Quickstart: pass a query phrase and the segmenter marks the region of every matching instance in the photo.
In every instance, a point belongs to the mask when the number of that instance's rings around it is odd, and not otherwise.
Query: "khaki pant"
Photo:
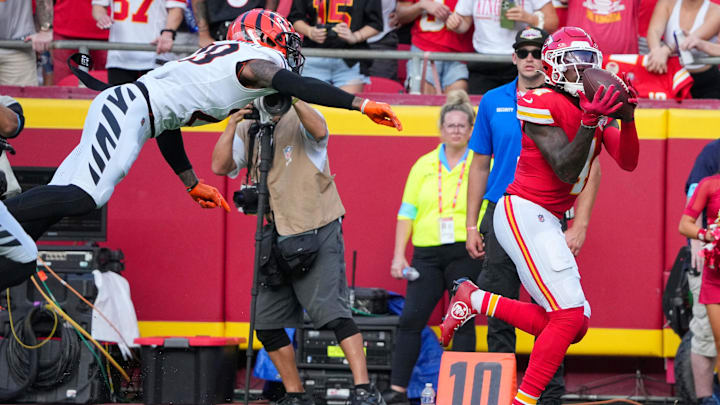
[[[702,272],[694,275],[692,271],[688,275],[688,283],[693,299],[693,305],[692,309],[693,315],[689,327],[693,335],[691,342],[691,352],[706,357],[715,357],[717,354],[714,339],[707,314],[706,307],[698,302],[702,278]]]
[[[31,49],[0,49],[0,85],[27,86],[37,86],[38,82],[36,60],[36,53]]]

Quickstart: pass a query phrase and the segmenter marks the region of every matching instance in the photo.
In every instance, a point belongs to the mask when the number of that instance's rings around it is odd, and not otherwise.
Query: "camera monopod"
[[[255,247],[254,264],[251,294],[250,319],[248,342],[246,353],[246,370],[245,381],[244,404],[248,405],[249,401],[250,380],[253,352],[253,339],[255,323],[257,294],[258,294],[258,277],[260,265],[260,257],[263,228],[265,216],[269,203],[269,192],[267,182],[268,174],[272,164],[273,151],[272,144],[272,136],[274,131],[275,125],[271,120],[263,120],[261,117],[261,122],[256,136],[259,138],[259,154],[260,158],[258,167],[259,171],[258,192],[257,225],[255,236]]]

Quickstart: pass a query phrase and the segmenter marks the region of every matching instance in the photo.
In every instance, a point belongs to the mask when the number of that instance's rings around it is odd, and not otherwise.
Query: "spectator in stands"
[[[510,55],[514,52],[512,47],[517,32],[528,26],[533,26],[552,32],[559,26],[556,12],[550,0],[519,0],[515,2],[515,6],[506,11],[505,15],[502,19],[514,22],[513,28],[503,28],[501,24],[501,9],[499,0],[459,0],[454,11],[445,23],[447,28],[459,33],[466,33],[474,24],[473,45],[475,51],[481,54],[497,54]],[[469,93],[474,94],[483,94],[489,90],[513,81],[517,75],[517,69],[512,62],[477,62],[468,64],[469,73]]]
[[[198,28],[198,43],[200,47],[204,47],[215,41],[225,40],[227,35],[228,26],[240,15],[249,10],[256,8],[268,9],[273,11],[277,10],[278,0],[248,0],[241,2],[242,6],[237,6],[226,0],[192,0],[192,7]]]
[[[114,50],[108,51],[107,60],[108,80],[110,84],[120,84],[132,82],[149,71],[168,60],[167,56],[162,54],[169,52],[173,46],[178,28],[183,20],[183,13],[186,8],[185,0],[161,0],[152,2],[149,7],[143,7],[145,2],[138,0],[131,0],[124,3],[129,6],[116,9],[109,9],[114,3],[110,0],[92,0],[92,15],[100,29],[110,29],[109,40],[113,42],[148,43],[156,45],[156,52],[136,51],[122,51]]]
[[[667,71],[667,58],[678,50],[678,45],[675,37],[678,32],[682,31],[687,35],[693,35],[697,38],[706,40],[716,36],[720,28],[720,6],[712,3],[708,0],[658,0],[650,22],[647,39],[650,50],[647,67],[650,72],[663,73]],[[690,74],[694,81],[691,91],[692,98],[720,98],[720,72],[717,66],[713,65],[692,64],[684,66]]]
[[[647,33],[649,28],[649,24],[655,7],[658,0],[640,0],[640,5],[638,11],[638,51],[639,54],[649,54],[649,49],[647,41]]]
[[[625,0],[603,1],[592,0],[590,1],[568,1],[568,10],[567,26],[574,26],[582,28],[595,39],[603,55],[618,54],[638,54],[638,11],[640,4],[640,0]]]
[[[396,30],[399,26],[399,18],[396,10],[397,0],[381,0],[383,23],[383,31],[367,39],[369,49],[377,51],[397,50],[398,42],[398,36]],[[362,61],[369,65],[367,71],[369,76],[374,76],[397,80],[398,70],[398,61],[394,59],[374,59]]]
[[[295,351],[283,327],[303,327],[303,310],[307,311],[315,327],[332,330],[349,363],[355,385],[349,403],[353,405],[384,405],[380,392],[370,384],[363,347],[363,338],[352,317],[349,302],[349,290],[347,284],[341,219],[345,212],[329,168],[327,149],[329,134],[326,122],[322,114],[303,101],[296,101],[290,110],[280,117],[274,132],[274,163],[270,169],[268,180],[269,195],[274,221],[269,226],[273,234],[278,235],[278,250],[284,253],[286,248],[295,255],[301,241],[313,238],[317,247],[316,256],[308,268],[292,268],[291,273],[269,278],[269,271],[261,271],[257,298],[256,333],[277,369],[287,394],[277,405],[314,405],[312,395],[305,393],[295,362]],[[258,181],[257,159],[259,155],[259,143],[252,140],[258,130],[256,121],[242,118],[252,110],[243,109],[230,116],[227,127],[216,143],[212,156],[212,169],[216,174],[236,177],[241,169],[247,168],[249,180]],[[299,199],[307,203],[296,204]],[[285,260],[279,257],[269,260]]]
[[[351,3],[337,4],[330,0],[293,0],[288,18],[298,33],[304,35],[303,48],[358,49],[368,49],[367,39],[383,31],[382,9],[380,0],[357,0]],[[307,57],[302,75],[323,80],[350,93],[362,92],[363,85],[370,83],[366,72],[361,71],[361,63],[356,59],[345,58],[345,59],[322,57]]]
[[[47,51],[52,40],[53,7],[52,0],[37,0],[36,5],[35,22],[33,19],[32,2],[25,0],[12,0],[8,1],[0,1],[0,40],[19,40],[32,41],[32,49],[0,49],[0,85],[33,86],[38,85],[38,79],[36,61],[36,52],[43,52]],[[38,32],[35,28],[35,23],[39,28]]]
[[[701,286],[704,269],[704,260],[700,252],[704,243],[694,237],[689,237],[689,243],[691,250],[691,269],[688,273],[688,280],[693,302],[692,312],[693,316],[690,322],[690,331],[693,335],[691,342],[691,362],[695,392],[699,404],[706,405],[717,405],[716,399],[713,399],[713,375],[717,354],[716,344],[710,324],[706,307],[699,300],[701,293]],[[686,182],[684,190],[688,205],[700,181],[705,178],[712,176],[720,171],[720,139],[707,143],[695,160],[693,167]],[[708,223],[705,218],[704,212],[700,212],[694,223],[698,228],[706,228]]]
[[[411,31],[411,51],[438,52],[473,52],[472,43],[472,31],[469,30],[463,34],[459,34],[450,30],[446,27],[446,21],[450,14],[455,10],[458,0],[450,0],[443,2],[437,2],[433,0],[414,0],[412,1],[401,1],[398,5],[399,20],[401,24],[413,23]],[[422,62],[410,59],[407,63],[407,72],[406,87],[410,89],[419,88],[422,94],[435,94],[459,89],[468,90],[468,69],[465,63],[457,61],[429,61],[425,58]]]
[[[478,112],[469,146],[475,154],[471,164],[468,179],[467,212],[466,226],[468,231],[466,245],[469,255],[474,258],[486,257],[477,283],[482,289],[514,299],[518,298],[521,284],[514,263],[499,243],[495,234],[493,219],[496,204],[514,178],[516,165],[520,154],[522,135],[520,121],[516,119],[517,99],[532,89],[542,86],[545,80],[540,52],[548,33],[533,27],[529,27],[517,33],[514,49],[513,62],[517,65],[518,75],[515,81],[492,90],[485,94],[479,104]],[[587,185],[578,198],[578,211],[572,226],[565,231],[566,242],[574,255],[578,254],[584,242],[592,208],[599,185],[600,166],[595,162],[592,167]],[[515,328],[507,323],[493,318],[488,318],[487,344],[490,352],[516,352]],[[539,405],[560,404],[564,392],[563,369],[562,364],[540,397]],[[481,207],[486,207],[483,215]]]
[[[447,100],[441,109],[439,122],[441,144],[434,150],[420,157],[409,172],[397,220],[394,253],[390,271],[392,278],[403,279],[403,269],[409,266],[405,253],[408,240],[412,234],[413,253],[412,264],[420,274],[416,280],[408,281],[406,299],[399,323],[392,362],[391,389],[383,395],[388,405],[397,404],[409,405],[406,390],[421,347],[421,331],[426,325],[433,310],[446,291],[452,291],[455,280],[463,277],[473,280],[477,278],[480,270],[480,263],[473,260],[465,249],[466,230],[464,225],[466,208],[468,170],[473,160],[473,152],[467,148],[475,114],[466,92],[462,90],[455,90],[448,93]],[[476,335],[474,322],[469,322],[455,334],[453,350],[475,352]],[[438,183],[442,186],[439,192]]]
[[[108,41],[108,31],[99,28],[92,16],[92,4],[86,0],[55,0],[54,11],[54,25],[53,40],[57,41],[64,40],[93,40]],[[75,49],[53,49],[52,54],[54,82],[59,83],[67,76],[72,74],[67,65],[67,58],[79,50]],[[107,50],[90,50],[90,56],[92,57],[95,69],[104,69],[106,64]]]

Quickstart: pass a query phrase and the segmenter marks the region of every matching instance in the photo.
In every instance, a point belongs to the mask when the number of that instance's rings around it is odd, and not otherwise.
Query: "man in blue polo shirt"
[[[534,27],[529,27],[517,33],[514,45],[513,63],[518,67],[518,77],[512,82],[487,92],[481,100],[469,145],[475,154],[469,170],[466,225],[468,230],[466,244],[469,253],[474,259],[485,255],[483,267],[477,283],[480,288],[510,298],[518,299],[520,284],[515,265],[497,241],[493,228],[493,215],[496,203],[514,178],[517,161],[520,154],[522,133],[519,121],[516,117],[517,98],[530,89],[542,86],[546,79],[542,72],[541,49],[549,33]],[[599,183],[600,169],[597,161],[593,165],[586,187],[577,200],[577,214],[572,227],[566,231],[566,239],[573,254],[577,254],[585,239],[587,226]],[[514,327],[489,316],[487,340],[489,352],[515,352],[516,339]],[[564,391],[563,370],[562,365],[537,403],[547,405],[560,404]],[[487,204],[486,211],[478,228],[477,224],[481,205]],[[491,171],[491,157],[493,162]]]

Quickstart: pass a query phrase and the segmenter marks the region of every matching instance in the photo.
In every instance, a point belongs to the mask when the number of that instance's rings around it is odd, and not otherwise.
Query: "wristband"
[[[706,237],[707,229],[701,228],[700,230],[699,228],[697,235],[697,239],[704,242],[705,240],[706,242]]]
[[[545,17],[543,12],[538,10],[533,13],[538,19],[538,22],[536,26],[541,29],[545,28],[544,27],[545,20],[544,16]]]
[[[191,186],[186,188],[186,190],[187,192],[191,192],[199,183],[199,182],[197,179],[196,182]]]
[[[472,230],[477,230],[477,227],[475,226],[470,226],[465,229],[469,231]]]
[[[369,103],[370,100],[366,98],[363,102],[360,108],[361,113],[365,114],[364,111],[365,106]]]
[[[172,34],[172,39],[175,40],[176,38],[177,33],[176,30],[172,29],[162,29],[160,32],[161,36],[164,32],[171,32]]]
[[[600,119],[600,116],[583,112],[582,116],[581,117],[581,126],[588,129],[594,129],[598,127]]]

